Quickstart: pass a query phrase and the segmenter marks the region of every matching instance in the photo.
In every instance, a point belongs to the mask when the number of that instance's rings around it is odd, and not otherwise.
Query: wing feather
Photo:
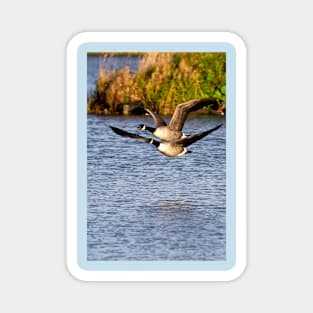
[[[153,119],[156,125],[156,127],[165,126],[167,125],[165,121],[156,113],[147,108],[145,108],[145,111],[149,113]]]
[[[209,134],[213,132],[222,126],[222,124],[219,124],[219,125],[213,128],[197,134],[188,136],[182,139],[175,141],[176,144],[180,144],[184,147],[186,147],[203,138]]]
[[[218,100],[212,99],[195,99],[179,104],[178,104],[175,109],[174,113],[168,125],[170,129],[177,131],[181,131],[187,118],[189,113],[193,111],[195,111],[209,105],[216,104]]]
[[[153,138],[148,138],[140,136],[136,134],[130,133],[121,129],[111,126],[110,127],[113,132],[123,137],[131,138],[136,140],[143,141],[147,143],[150,143],[152,139]]]

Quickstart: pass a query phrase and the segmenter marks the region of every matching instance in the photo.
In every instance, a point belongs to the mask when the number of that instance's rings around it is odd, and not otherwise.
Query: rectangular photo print
[[[231,33],[102,33],[80,33],[70,41],[67,51],[67,263],[69,271],[78,279],[88,281],[223,281],[236,279],[244,270],[246,261],[246,176],[245,147],[246,133],[245,46],[239,37]]]

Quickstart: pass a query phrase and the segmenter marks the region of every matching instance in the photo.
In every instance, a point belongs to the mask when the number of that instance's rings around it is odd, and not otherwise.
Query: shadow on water
[[[167,199],[169,200],[163,199],[165,200],[157,201],[152,201],[151,203],[151,207],[155,209],[160,209],[158,210],[163,211],[168,214],[168,211],[177,213],[190,210],[195,206],[194,202],[186,200],[181,200]]]

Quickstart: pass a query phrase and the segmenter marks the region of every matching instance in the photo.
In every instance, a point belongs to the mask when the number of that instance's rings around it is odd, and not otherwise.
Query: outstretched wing
[[[152,144],[156,147],[158,147],[160,144],[160,142],[155,140],[151,138],[148,138],[140,136],[136,134],[130,133],[121,129],[111,126],[110,127],[113,131],[115,133],[123,137],[129,138],[145,142],[151,144]]]
[[[213,99],[196,99],[181,103],[176,106],[175,111],[168,125],[170,129],[177,131],[181,131],[187,118],[189,113],[193,111],[195,111],[204,107],[204,106],[213,105],[217,103],[217,100]]]
[[[176,144],[180,144],[184,147],[186,147],[203,138],[209,134],[213,132],[222,126],[222,124],[219,124],[219,125],[209,130],[202,132],[198,134],[188,136],[182,139],[175,141]]]
[[[153,119],[156,125],[156,127],[162,126],[166,126],[167,125],[165,121],[156,113],[147,108],[145,108],[145,111],[149,113]]]
[[[110,127],[113,131],[115,133],[123,137],[126,137],[131,138],[137,140],[143,141],[149,143],[151,140],[151,138],[147,138],[140,136],[136,134],[130,133],[121,129],[111,126]]]

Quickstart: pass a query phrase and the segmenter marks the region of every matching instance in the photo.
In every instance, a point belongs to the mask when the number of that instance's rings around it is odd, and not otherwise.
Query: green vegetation
[[[132,73],[128,66],[116,71],[110,72],[101,67],[95,90],[88,98],[88,113],[101,114],[115,114],[121,111],[121,106],[125,104],[130,104],[139,103],[158,112],[163,115],[172,114],[177,104],[186,101],[197,98],[212,98],[217,100],[222,103],[226,103],[226,53],[140,53],[141,58],[137,73]],[[116,54],[110,55],[108,54],[103,57],[109,58],[116,56]]]

